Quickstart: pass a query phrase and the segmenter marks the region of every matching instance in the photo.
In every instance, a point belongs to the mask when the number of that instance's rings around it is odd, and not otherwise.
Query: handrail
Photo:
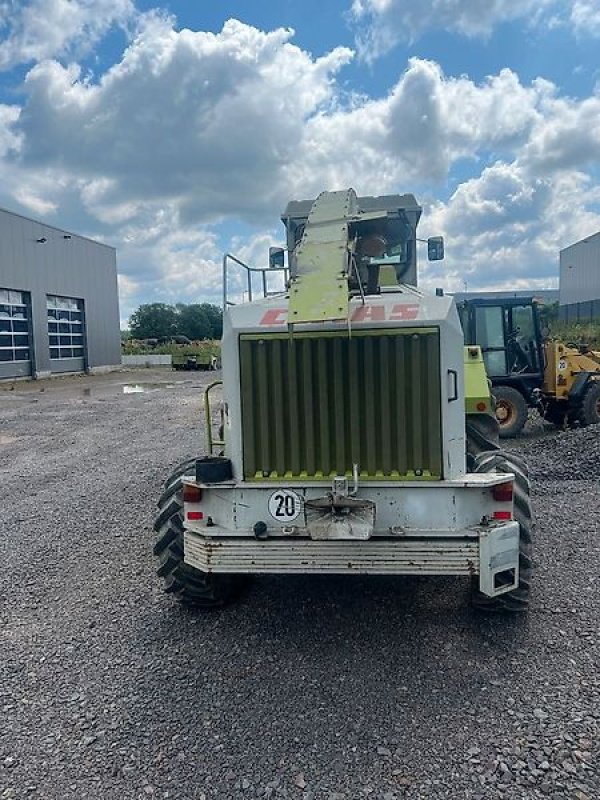
[[[262,287],[263,297],[268,297],[267,274],[278,272],[284,272],[284,280],[287,284],[289,269],[286,267],[278,267],[262,268],[252,267],[230,253],[224,253],[222,265],[223,271],[223,312],[229,307],[236,304],[228,300],[228,273],[227,268],[229,259],[246,270],[248,299],[251,303],[253,299],[252,276],[255,273],[261,273],[262,277]]]
[[[210,403],[210,393],[216,386],[224,384],[222,380],[216,380],[207,386],[204,393],[204,409],[206,424],[207,447],[209,455],[211,456],[215,447],[224,447],[225,443],[224,440],[213,440],[212,429],[212,417]]]

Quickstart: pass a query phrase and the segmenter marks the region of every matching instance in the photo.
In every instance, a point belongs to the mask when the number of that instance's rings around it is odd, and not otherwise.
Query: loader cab
[[[474,298],[464,300],[457,305],[465,337],[465,344],[476,344],[481,347],[488,377],[497,390],[495,394],[503,400],[496,405],[501,433],[508,437],[515,436],[523,426],[528,406],[536,406],[536,391],[542,388],[544,372],[544,350],[537,303],[531,297],[491,299]],[[501,391],[501,387],[508,387],[506,392]]]
[[[509,379],[519,383],[542,378],[544,366],[542,337],[537,306],[532,298],[480,299],[465,300],[459,304],[459,312],[465,336],[465,344],[477,344],[481,346],[488,376],[492,379]]]

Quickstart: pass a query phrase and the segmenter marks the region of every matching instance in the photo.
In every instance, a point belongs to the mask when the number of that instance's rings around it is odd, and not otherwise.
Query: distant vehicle
[[[216,370],[218,367],[218,360],[216,356],[206,356],[177,354],[172,356],[172,369],[179,371],[199,371]]]
[[[546,420],[558,426],[575,425],[584,426],[600,422],[600,353],[586,347],[549,340],[545,341],[541,327],[538,304],[533,298],[490,299],[476,298],[462,301],[458,306],[466,343],[481,346],[487,373],[492,384],[501,438],[513,438],[521,432],[527,419],[529,407],[536,408]]]

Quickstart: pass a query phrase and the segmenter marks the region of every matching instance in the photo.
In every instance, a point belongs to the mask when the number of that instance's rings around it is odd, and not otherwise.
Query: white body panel
[[[492,487],[513,478],[508,474],[466,475],[456,481],[385,483],[369,484],[361,487],[356,496],[376,503],[374,530],[366,542],[353,537],[328,541],[315,540],[307,524],[303,502],[323,495],[323,484],[287,487],[249,483],[208,486],[198,484],[191,476],[183,482],[203,488],[200,502],[184,504],[184,550],[186,563],[204,572],[293,573],[332,573],[462,575],[479,575],[481,591],[493,596],[509,591],[518,585],[519,525],[511,519],[501,522],[493,518],[496,513],[512,516],[512,502],[498,502],[493,498]],[[277,504],[269,502],[283,491],[292,493],[300,501],[294,518],[282,523],[275,519]],[[255,539],[253,532],[256,522],[265,522],[264,540]],[[496,585],[495,575],[512,575],[510,582]]]
[[[206,572],[358,572],[362,573],[479,575],[481,590],[492,597],[515,588],[518,583],[519,527],[512,519],[512,501],[502,503],[494,500],[493,486],[513,480],[506,474],[466,474],[466,461],[463,335],[453,298],[426,296],[409,286],[364,299],[353,298],[350,304],[350,322],[294,326],[293,332],[287,326],[287,297],[283,295],[233,307],[225,314],[222,347],[226,456],[232,461],[233,481],[216,485],[197,484],[193,475],[183,481],[202,489],[201,501],[184,505],[184,557],[187,564]],[[439,328],[443,480],[363,480],[352,497],[369,502],[375,506],[367,523],[347,522],[329,537],[313,526],[305,502],[325,497],[332,490],[331,481],[254,482],[244,480],[242,414],[240,391],[239,334],[282,333],[356,330],[363,328],[387,330],[397,328]],[[284,496],[292,499],[284,521],[276,517]],[[448,380],[452,372],[457,381]]]
[[[412,287],[405,286],[396,291],[367,297],[364,306],[359,297],[351,300],[351,322],[319,324],[316,331],[338,330],[380,329],[421,327],[438,327],[440,331],[440,366],[442,391],[447,394],[442,399],[442,448],[444,455],[444,477],[448,479],[460,478],[465,472],[464,373],[463,353],[464,339],[454,300],[450,297],[427,296]],[[234,476],[239,480],[242,475],[242,444],[240,386],[240,370],[238,348],[239,333],[288,333],[287,318],[287,297],[282,295],[233,307],[225,314],[222,347],[223,377],[223,395],[225,406],[225,454],[232,460]],[[449,400],[454,387],[449,385],[448,370],[454,371],[457,376],[458,398]],[[294,332],[315,331],[315,325],[294,325]]]

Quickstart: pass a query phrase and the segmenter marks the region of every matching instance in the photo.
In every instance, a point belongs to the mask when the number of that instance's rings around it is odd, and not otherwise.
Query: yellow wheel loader
[[[461,301],[459,308],[466,343],[481,346],[487,373],[492,385],[500,434],[501,438],[513,438],[521,432],[527,419],[529,408],[536,408],[546,420],[558,426],[586,426],[600,422],[600,352],[551,340],[545,341],[541,328],[538,305],[532,298],[478,299]]]

